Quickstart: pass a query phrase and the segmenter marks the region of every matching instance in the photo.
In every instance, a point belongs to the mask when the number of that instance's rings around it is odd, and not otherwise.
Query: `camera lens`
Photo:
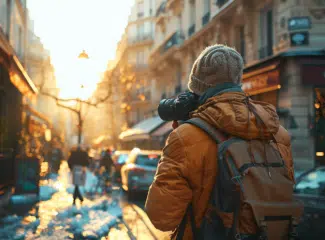
[[[175,116],[175,99],[165,99],[161,100],[159,105],[158,108],[158,113],[161,119],[165,121],[172,121]]]

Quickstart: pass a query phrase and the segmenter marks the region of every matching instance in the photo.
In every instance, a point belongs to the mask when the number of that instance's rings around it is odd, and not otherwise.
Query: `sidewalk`
[[[10,215],[0,220],[0,239],[99,239],[107,234],[111,226],[115,225],[118,217],[123,214],[118,204],[112,202],[111,198],[107,196],[96,197],[92,200],[86,198],[82,205],[72,206],[72,198],[71,191],[72,187],[69,180],[69,170],[65,161],[61,166],[60,172],[58,178],[54,180],[52,179],[43,182],[41,189],[41,201],[32,207],[27,214],[22,216],[15,214]],[[89,177],[85,189],[90,188],[94,179],[91,173],[88,173]],[[16,199],[16,204],[22,205],[23,199]]]

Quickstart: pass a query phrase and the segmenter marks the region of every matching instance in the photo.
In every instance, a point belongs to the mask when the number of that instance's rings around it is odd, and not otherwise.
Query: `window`
[[[192,24],[190,25],[195,24],[196,20],[196,11],[195,4],[196,6],[195,0],[190,0],[190,14],[189,18],[190,16],[190,21],[188,21]]]
[[[144,36],[144,24],[141,24],[137,25],[137,40],[141,40],[139,41],[143,40]]]
[[[309,173],[301,179],[298,183],[295,188],[295,193],[312,195],[325,197],[325,168],[323,167]]]
[[[138,10],[138,14],[137,14],[139,18],[143,17],[144,15],[144,2],[143,1],[139,1],[137,6]]]
[[[152,16],[153,14],[153,0],[149,0],[149,7],[150,11],[149,9],[149,15]]]
[[[205,14],[209,12],[210,12],[210,0],[204,0],[204,12]]]
[[[145,62],[144,56],[144,52],[143,51],[139,51],[138,53],[137,51],[137,58],[136,62],[137,60],[137,65],[140,66],[144,64]]]
[[[237,51],[241,54],[245,62],[245,37],[244,26],[239,26],[239,27],[235,29],[236,33],[236,47]]]
[[[190,0],[190,6],[189,17],[189,21],[190,25],[188,31],[188,35],[189,37],[193,35],[195,32],[196,15],[195,0]]]
[[[265,9],[261,10],[260,15],[260,38],[259,57],[261,59],[270,56],[273,54],[273,13],[272,9],[267,8],[269,9]]]
[[[226,3],[230,0],[217,0],[216,3],[216,5],[220,8]]]
[[[204,0],[204,14],[202,18],[202,26],[206,25],[209,22],[210,18],[210,0]]]

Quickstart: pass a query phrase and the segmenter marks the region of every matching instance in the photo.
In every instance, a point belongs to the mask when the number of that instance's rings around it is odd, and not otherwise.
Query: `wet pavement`
[[[122,192],[119,186],[114,186],[110,194],[96,193],[92,192],[98,180],[92,173],[88,172],[86,185],[82,189],[85,199],[82,205],[77,201],[77,206],[72,206],[72,195],[73,187],[71,184],[70,173],[66,162],[63,162],[60,169],[59,174],[55,179],[53,175],[50,179],[42,181],[41,186],[40,200],[37,204],[28,203],[29,197],[17,197],[13,199],[14,204],[12,204],[6,217],[0,219],[0,239],[120,239],[142,239],[146,240],[155,239],[164,239],[168,237],[168,233],[163,233],[154,228],[150,221],[143,210],[145,199],[145,195],[141,195],[132,202],[129,202]]]

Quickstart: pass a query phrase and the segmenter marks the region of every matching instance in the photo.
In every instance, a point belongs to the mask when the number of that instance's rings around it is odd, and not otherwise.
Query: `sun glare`
[[[100,74],[106,70],[108,60],[115,59],[115,52],[117,44],[121,37],[126,26],[131,9],[134,0],[125,0],[119,1],[103,0],[29,0],[27,2],[35,33],[40,37],[45,47],[49,49],[51,54],[51,59],[54,66],[58,86],[61,98],[80,98],[84,100],[90,97],[96,88],[96,84],[101,81]],[[82,62],[78,61],[78,56],[84,48],[90,58]]]
[[[101,81],[101,74],[103,70],[100,66],[100,64],[90,57],[89,59],[79,59],[77,58],[68,65],[69,66],[62,71],[57,73],[57,78],[61,80],[58,83],[58,87],[60,90],[59,94],[61,98],[78,98],[84,100],[90,98],[96,89],[97,83]]]

